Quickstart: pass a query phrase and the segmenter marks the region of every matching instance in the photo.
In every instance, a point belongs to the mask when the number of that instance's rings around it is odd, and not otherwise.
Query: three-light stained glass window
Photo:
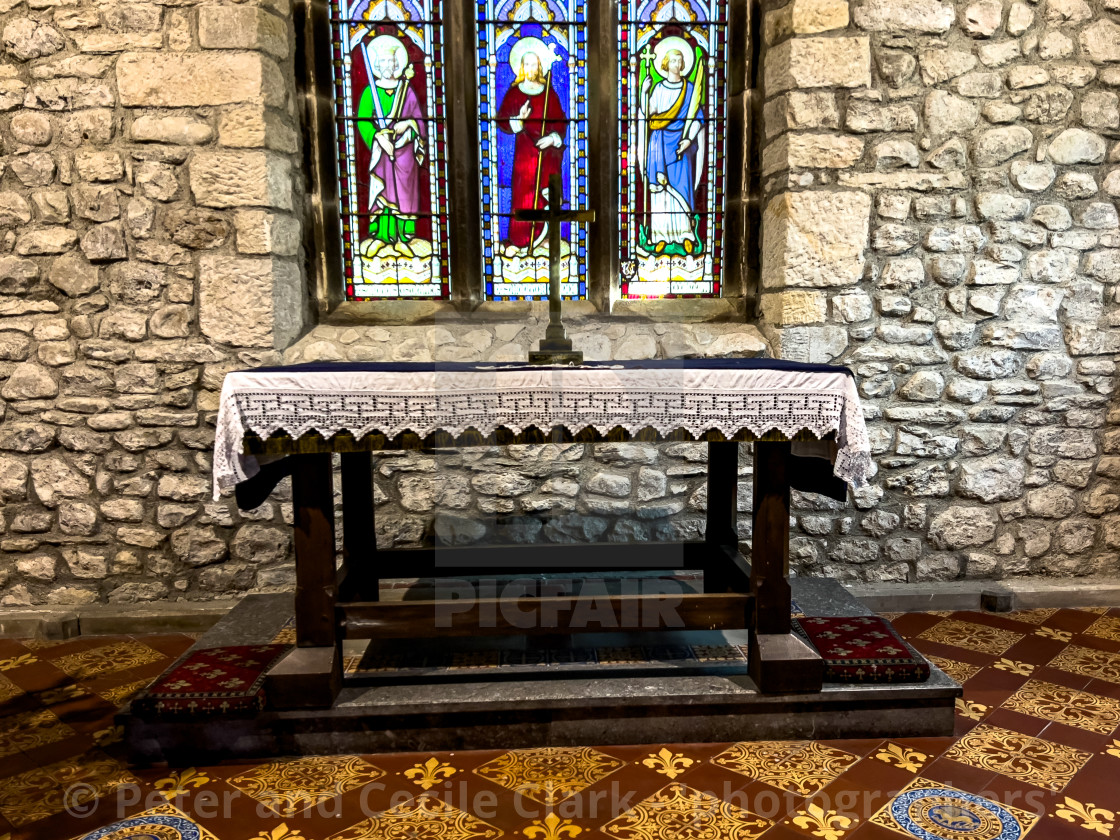
[[[462,43],[446,43],[445,0],[329,0],[345,297],[349,300],[394,299],[450,300],[451,266],[456,268],[457,297],[500,301],[548,298],[549,273],[548,222],[515,219],[518,210],[547,211],[550,176],[561,177],[563,209],[616,206],[592,224],[561,223],[561,292],[566,299],[587,299],[589,274],[605,285],[616,272],[622,298],[719,297],[724,283],[724,241],[728,0],[617,0],[617,49],[592,51],[603,57],[590,67],[588,11],[598,9],[593,0],[471,0]],[[618,117],[589,126],[588,84],[591,71],[617,81],[618,103],[599,103],[599,114]],[[463,101],[467,125],[448,126],[448,79]],[[599,170],[609,149],[618,153],[617,182]],[[618,235],[592,240],[608,224]],[[605,241],[618,242],[615,254],[605,252]],[[456,153],[449,152],[447,136],[456,137]],[[478,173],[477,189],[462,182]],[[449,184],[450,162],[457,176]]]
[[[478,68],[483,273],[487,300],[543,299],[549,297],[548,223],[516,220],[516,210],[546,210],[550,176],[561,175],[565,207],[586,209],[588,184],[586,0],[477,0]],[[585,224],[561,223],[561,294],[568,299],[586,297],[588,229]]]
[[[620,289],[622,298],[719,297],[721,286],[725,189],[724,155],[726,38],[726,0],[624,0],[620,4],[619,128],[620,180],[619,198],[620,252]]]
[[[449,297],[448,237],[444,77],[441,0],[331,0],[334,35],[335,94],[343,248],[347,299],[440,299]]]

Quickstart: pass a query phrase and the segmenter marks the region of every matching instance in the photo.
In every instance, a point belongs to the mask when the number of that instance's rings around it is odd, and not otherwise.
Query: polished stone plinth
[[[436,663],[432,645],[415,645],[412,661],[402,654],[402,649],[347,642],[347,681],[332,710],[266,711],[251,717],[172,722],[141,719],[126,707],[119,715],[133,761],[189,764],[204,760],[266,756],[674,742],[724,742],[740,740],[942,736],[952,733],[954,701],[962,689],[935,666],[925,683],[893,685],[826,684],[818,694],[761,695],[747,675],[746,661],[735,653],[748,647],[746,630],[694,633],[577,636],[572,643],[516,637],[498,641],[440,641],[443,657]],[[272,642],[291,622],[291,597],[287,595],[250,595],[199,640],[195,648]],[[807,615],[861,615],[869,612],[833,580],[791,580],[796,607]],[[622,650],[628,645],[634,656],[614,656],[608,665],[584,654],[589,650]]]

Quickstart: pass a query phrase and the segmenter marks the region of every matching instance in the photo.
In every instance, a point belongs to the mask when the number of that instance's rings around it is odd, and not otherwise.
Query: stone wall
[[[1120,243],[1116,204],[1120,191],[1120,4],[1114,0],[975,0],[853,0],[796,0],[766,16],[764,329],[783,357],[848,363],[858,374],[879,472],[852,508],[801,497],[794,562],[805,573],[846,579],[901,581],[1120,573],[1120,414],[1114,406],[1114,373],[1120,348]]]
[[[119,0],[0,0],[0,509],[0,605],[215,597],[236,589],[289,584],[288,538],[277,503],[240,518],[229,501],[209,504],[211,420],[224,371],[272,360],[302,332],[306,306],[299,249],[302,197],[289,0],[232,4]]]

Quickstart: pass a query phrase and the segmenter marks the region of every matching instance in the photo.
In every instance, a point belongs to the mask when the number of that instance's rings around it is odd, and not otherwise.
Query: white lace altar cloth
[[[617,425],[633,433],[650,426],[664,435],[682,428],[697,436],[715,428],[729,437],[745,427],[758,436],[776,430],[789,438],[806,429],[818,438],[836,432],[834,475],[857,487],[864,483],[870,466],[870,445],[854,379],[845,368],[778,363],[772,368],[754,359],[714,367],[707,359],[695,362],[602,364],[577,367],[548,367],[505,365],[456,366],[345,364],[296,366],[230,373],[224,381],[218,415],[213,469],[215,496],[258,472],[256,459],[243,453],[243,436],[250,431],[264,439],[281,430],[294,438],[315,430],[326,438],[345,430],[358,437],[375,430],[391,438],[406,430],[423,437],[439,429],[456,436],[471,428],[486,436],[501,426],[517,434],[532,425],[546,431],[560,424],[575,432],[590,425],[605,434]]]

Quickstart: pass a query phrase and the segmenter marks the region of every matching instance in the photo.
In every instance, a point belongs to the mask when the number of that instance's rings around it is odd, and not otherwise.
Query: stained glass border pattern
[[[426,300],[447,300],[450,296],[446,118],[442,13],[442,0],[330,0],[334,108],[338,156],[338,173],[345,296],[349,300],[417,299]],[[423,188],[426,192],[429,212],[416,213],[416,219],[430,231],[430,239],[421,241],[430,255],[408,250],[379,261],[383,272],[387,263],[395,266],[396,282],[361,283],[366,258],[362,252],[362,226],[368,224],[369,208],[361,206],[360,123],[355,105],[353,54],[363,39],[375,38],[379,31],[410,39],[425,57],[423,69],[426,140]],[[418,275],[426,277],[426,282],[400,282],[415,280]]]
[[[619,183],[620,291],[623,299],[720,297],[724,281],[724,231],[727,188],[726,173],[719,163],[726,155],[728,14],[728,0],[626,0],[620,4],[618,82],[620,179]],[[637,195],[643,180],[637,168],[638,136],[643,122],[635,117],[639,112],[638,70],[643,51],[665,30],[681,32],[694,38],[708,54],[708,65],[704,79],[708,97],[704,105],[706,143],[703,157],[705,206],[693,208],[694,226],[705,230],[707,242],[701,244],[701,255],[654,256],[639,245],[642,212]],[[658,274],[646,273],[656,266]]]

